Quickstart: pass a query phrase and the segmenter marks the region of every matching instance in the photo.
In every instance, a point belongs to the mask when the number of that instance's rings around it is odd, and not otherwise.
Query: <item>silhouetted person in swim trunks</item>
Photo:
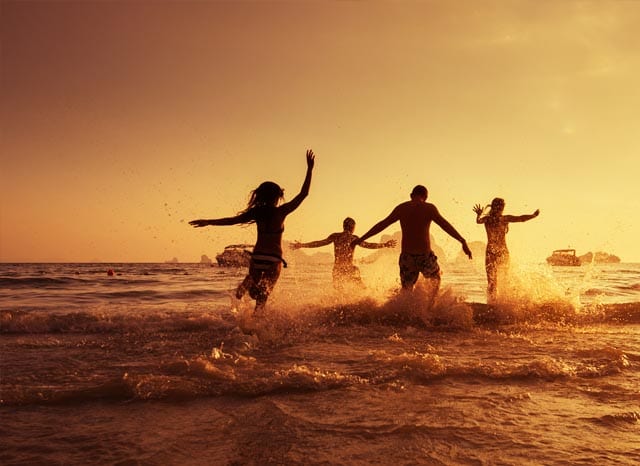
[[[356,224],[354,219],[348,217],[343,220],[343,231],[330,234],[326,239],[305,243],[295,242],[290,245],[292,249],[320,247],[334,243],[334,255],[333,280],[334,286],[337,290],[342,291],[345,284],[353,285],[364,287],[358,267],[353,264],[354,247],[352,245],[353,241],[359,238],[353,234]],[[390,240],[383,243],[373,243],[363,242],[359,243],[359,246],[370,249],[378,249],[386,247],[393,248],[396,244],[396,240]]]
[[[307,150],[306,155],[307,168],[306,175],[300,193],[289,202],[278,205],[283,198],[284,192],[276,183],[269,181],[263,183],[251,192],[250,199],[246,209],[233,217],[214,219],[199,219],[188,222],[193,226],[197,227],[257,223],[257,240],[251,257],[248,274],[236,291],[236,297],[240,298],[248,291],[251,298],[256,300],[255,311],[261,311],[278,279],[281,271],[282,265],[286,264],[282,257],[282,250],[281,243],[285,218],[299,206],[309,193],[315,158],[312,150]]]
[[[402,289],[409,291],[413,289],[420,273],[426,278],[429,291],[428,306],[432,305],[439,288],[441,278],[441,274],[437,259],[430,246],[429,228],[433,221],[448,234],[461,243],[463,251],[471,260],[472,254],[465,240],[449,222],[442,217],[435,205],[426,202],[428,195],[426,187],[417,184],[411,192],[411,200],[400,204],[385,218],[372,227],[369,231],[351,244],[354,246],[379,233],[396,221],[400,221],[402,233],[401,252],[399,259],[400,276]]]
[[[477,216],[475,221],[479,224],[484,224],[487,235],[487,242],[485,260],[485,266],[488,284],[487,293],[487,298],[489,303],[496,300],[498,288],[498,277],[504,277],[509,268],[509,253],[506,242],[506,234],[509,228],[508,224],[514,222],[524,222],[539,216],[539,210],[536,210],[533,214],[516,216],[510,215],[502,215],[505,205],[505,201],[500,198],[494,198],[490,205],[483,209],[480,204],[476,204],[473,209]],[[484,209],[490,209],[487,215],[483,215]]]

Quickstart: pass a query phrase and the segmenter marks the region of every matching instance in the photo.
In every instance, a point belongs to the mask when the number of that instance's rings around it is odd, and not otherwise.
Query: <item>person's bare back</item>
[[[391,215],[400,221],[402,233],[401,251],[406,253],[415,254],[420,254],[427,253],[431,251],[429,235],[430,224],[439,214],[436,208],[433,204],[422,202],[419,200],[410,200],[399,205],[395,208]]]
[[[402,235],[401,252],[411,254],[426,254],[431,252],[429,233],[431,222],[435,223],[453,238],[461,242],[465,254],[471,258],[471,253],[468,249],[465,240],[456,230],[439,212],[435,205],[426,202],[427,195],[426,192],[412,193],[411,200],[400,204],[394,208],[390,215],[375,225],[358,240],[353,243],[354,246],[360,242],[382,231],[387,227],[397,221],[401,224]]]

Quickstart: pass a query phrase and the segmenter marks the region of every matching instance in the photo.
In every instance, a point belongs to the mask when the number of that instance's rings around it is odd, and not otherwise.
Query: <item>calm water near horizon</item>
[[[281,276],[263,319],[250,319],[251,302],[236,302],[229,297],[246,270],[196,264],[0,264],[0,461],[3,465],[60,464],[448,464],[638,464],[640,460],[640,264],[595,264],[577,267],[551,267],[545,264],[516,265],[511,300],[496,307],[485,306],[485,278],[481,263],[443,264],[442,292],[434,310],[423,309],[420,289],[413,296],[399,296],[395,255],[360,266],[367,291],[337,296],[331,286],[331,264],[290,263]]]

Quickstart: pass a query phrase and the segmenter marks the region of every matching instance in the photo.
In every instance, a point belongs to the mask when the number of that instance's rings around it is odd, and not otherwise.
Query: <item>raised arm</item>
[[[367,239],[381,232],[389,226],[399,220],[396,208],[385,218],[376,224],[368,231],[356,240],[352,241],[351,246],[354,247],[361,244]]]
[[[364,248],[371,249],[390,248],[395,247],[397,241],[393,239],[382,243],[371,243],[363,241],[364,242],[359,243],[359,246]]]
[[[532,219],[538,216],[540,212],[538,208],[533,214],[527,214],[518,216],[510,215],[505,215],[504,214],[503,219],[508,222],[524,222]]]
[[[476,223],[481,224],[486,222],[486,215],[485,217],[481,217],[484,210],[481,206],[480,204],[476,204],[475,206],[474,204],[473,210],[476,214],[477,215],[476,219]]]
[[[199,219],[190,221],[189,224],[194,227],[215,226],[235,225],[236,224],[248,223],[249,221],[253,220],[251,212],[244,212],[236,216],[216,219]]]
[[[304,243],[299,242],[295,242],[290,245],[290,248],[294,250],[301,248],[314,248],[324,246],[333,243],[333,235],[331,235],[325,239],[321,240]]]
[[[296,209],[308,195],[309,193],[315,159],[315,156],[312,150],[308,149],[306,153],[307,170],[305,178],[299,194],[295,196],[292,200],[286,203],[281,206],[285,213],[287,215]]]
[[[472,259],[472,255],[471,251],[468,247],[466,241],[454,227],[445,219],[441,215],[435,208],[434,210],[433,217],[433,221],[452,237],[460,242],[462,246],[463,252],[467,255],[469,259]]]

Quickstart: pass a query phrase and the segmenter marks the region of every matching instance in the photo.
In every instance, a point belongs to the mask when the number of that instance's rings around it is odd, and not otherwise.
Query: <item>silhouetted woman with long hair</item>
[[[236,290],[236,297],[241,298],[247,291],[251,297],[256,300],[255,311],[261,311],[264,307],[267,300],[280,275],[282,265],[286,264],[282,256],[282,248],[281,244],[285,218],[299,206],[309,193],[315,158],[312,150],[307,150],[306,155],[307,168],[306,176],[299,194],[289,202],[279,205],[285,194],[278,184],[270,181],[263,182],[252,192],[246,209],[233,217],[214,219],[201,219],[190,221],[189,224],[196,227],[257,223],[257,240],[251,256],[248,274]]]
[[[533,214],[516,216],[512,215],[502,215],[505,205],[504,199],[500,198],[494,198],[490,205],[483,209],[480,204],[476,204],[473,209],[477,216],[476,221],[479,224],[484,224],[487,235],[487,242],[485,260],[485,266],[488,284],[487,293],[487,298],[489,303],[496,300],[498,287],[498,279],[505,276],[509,266],[509,253],[506,242],[506,235],[509,229],[509,223],[527,221],[540,215],[537,209]],[[483,215],[484,211],[488,208],[490,209],[487,215]]]

